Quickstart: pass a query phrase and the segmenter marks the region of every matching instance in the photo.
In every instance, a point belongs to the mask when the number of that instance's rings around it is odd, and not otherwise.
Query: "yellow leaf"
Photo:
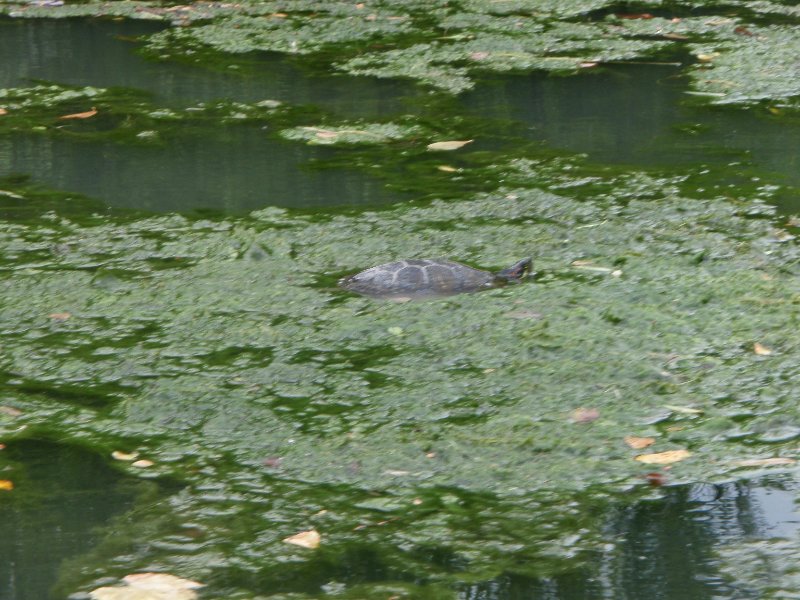
[[[4,115],[8,113],[7,109],[3,108],[0,108],[0,115]]]
[[[458,149],[464,146],[473,142],[473,140],[465,140],[463,141],[449,141],[435,142],[427,145],[427,149],[430,151],[450,151]]]
[[[458,172],[459,169],[453,167],[448,165],[441,165],[437,166],[438,171],[450,173]]]
[[[674,412],[693,415],[703,414],[703,410],[697,409],[691,407],[687,407],[674,405],[664,405],[664,407]]]
[[[131,463],[131,466],[139,468],[148,468],[154,465],[154,462],[146,459],[141,459],[135,461]]]
[[[138,457],[138,453],[135,452],[131,453],[127,453],[120,451],[112,451],[111,455],[113,459],[121,461],[133,461]]]
[[[0,480],[0,490],[9,491],[13,490],[14,486],[13,482],[9,480]]]
[[[755,354],[765,356],[770,355],[774,352],[771,349],[757,342],[753,346],[753,350]]]
[[[649,437],[625,436],[624,441],[630,448],[635,449],[640,449],[645,448],[656,442],[655,438]]]
[[[315,549],[320,545],[321,537],[319,533],[313,529],[311,530],[305,531],[283,539],[283,542],[311,549]]]
[[[772,457],[773,458],[739,460],[734,463],[738,466],[747,467],[771,466],[788,465],[793,464],[797,462],[796,459],[785,457]]]
[[[61,116],[58,118],[62,120],[73,119],[84,119],[89,118],[97,114],[99,112],[94,108],[90,109],[92,110],[86,112],[76,113]]]
[[[674,450],[657,453],[639,455],[635,457],[635,460],[647,464],[656,464],[665,465],[674,463],[685,459],[691,456],[691,453],[686,450],[683,449],[679,450]]]

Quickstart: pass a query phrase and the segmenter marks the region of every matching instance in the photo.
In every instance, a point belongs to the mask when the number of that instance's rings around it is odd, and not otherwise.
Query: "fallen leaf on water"
[[[89,596],[94,600],[194,600],[198,597],[195,590],[205,586],[204,584],[163,573],[139,573],[128,575],[123,578],[124,586],[103,587],[90,591]]]
[[[397,326],[393,327],[390,327],[387,329],[388,333],[392,334],[393,335],[399,336],[403,334],[403,329],[400,327],[395,327]]]
[[[735,462],[736,466],[747,467],[771,466],[788,465],[793,464],[797,462],[796,459],[785,457],[772,457],[773,458],[739,460]]]
[[[112,451],[111,455],[113,459],[121,461],[132,461],[138,458],[138,453],[134,452],[132,453],[128,453],[121,451]]]
[[[0,443],[0,450],[4,450],[6,448],[5,444]]]
[[[57,322],[62,322],[67,320],[71,317],[71,313],[67,312],[62,312],[58,313],[52,313],[47,316]]]
[[[783,114],[783,112],[780,108],[774,107],[769,107],[768,109],[771,114],[775,115],[779,115]]]
[[[645,474],[644,478],[651,486],[655,487],[659,487],[665,484],[667,479],[665,475],[661,473],[657,472],[651,472],[646,474]]]
[[[640,449],[645,448],[653,444],[656,440],[652,437],[625,436],[624,441],[630,448],[635,449]]]
[[[0,490],[9,491],[13,490],[14,486],[13,482],[10,480],[0,480]]]
[[[448,165],[440,165],[436,168],[440,171],[449,173],[458,172],[459,169],[453,167]]]
[[[0,115],[4,115],[8,113],[8,111],[6,109],[2,108],[0,108]]]
[[[588,423],[593,421],[599,418],[600,414],[598,410],[593,408],[578,408],[571,413],[571,418],[573,422],[578,423]]]
[[[692,415],[703,414],[704,410],[697,409],[690,407],[681,406],[673,405],[664,405],[664,407],[674,412],[678,412],[679,413]]]
[[[635,457],[635,460],[647,464],[660,464],[665,465],[674,463],[685,459],[691,456],[691,453],[686,450],[683,449],[679,450],[674,450],[657,453],[639,455]]]
[[[449,151],[458,149],[464,146],[473,142],[473,140],[465,140],[463,141],[449,141],[435,142],[427,145],[427,149],[430,151]]]
[[[73,119],[84,119],[92,117],[99,112],[93,107],[91,110],[79,113],[75,113],[61,116],[58,118],[62,120]]]
[[[719,53],[713,53],[711,54],[697,54],[696,57],[699,62],[707,63],[712,62],[718,55],[719,57]]]
[[[582,62],[578,64],[579,68],[584,68],[584,69],[588,68],[592,68],[596,67],[600,63],[593,61],[585,61],[587,62]]]
[[[141,459],[135,461],[131,463],[131,466],[139,468],[148,468],[154,465],[154,462],[146,459]]]
[[[14,407],[4,405],[0,407],[0,414],[2,414],[11,417],[17,417],[22,415],[23,411]]]
[[[765,356],[771,355],[773,352],[771,349],[757,342],[753,346],[753,350],[755,354]]]
[[[311,549],[319,547],[321,539],[320,533],[313,529],[311,530],[305,531],[283,539],[283,542]]]

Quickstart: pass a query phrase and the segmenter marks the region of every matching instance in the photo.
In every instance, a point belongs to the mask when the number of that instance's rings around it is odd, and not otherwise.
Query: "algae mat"
[[[674,181],[641,178],[616,190],[626,201],[582,202],[527,187],[461,201],[357,215],[305,216],[271,208],[239,220],[201,221],[174,216],[116,222],[71,220],[49,212],[36,223],[2,224],[4,307],[0,321],[5,342],[2,359],[3,395],[2,438],[41,437],[83,444],[106,454],[118,449],[154,462],[136,471],[177,477],[187,486],[166,505],[143,507],[68,579],[84,586],[92,575],[122,574],[151,564],[211,583],[210,597],[253,597],[307,579],[312,592],[320,578],[342,576],[354,552],[374,553],[387,579],[445,585],[510,572],[545,573],[578,550],[590,550],[602,518],[589,508],[609,501],[606,490],[642,487],[642,474],[660,467],[635,461],[635,455],[687,450],[668,472],[671,483],[732,477],[746,460],[795,456],[800,429],[795,398],[798,293],[796,248],[763,204],[681,198],[674,193]],[[539,274],[533,283],[426,303],[393,304],[355,297],[328,287],[336,275],[396,256],[444,254],[491,268],[530,251]],[[293,550],[280,540],[313,526],[324,536],[320,551]],[[625,436],[656,438],[647,450],[631,450]],[[379,597],[386,589],[355,587],[356,597]]]

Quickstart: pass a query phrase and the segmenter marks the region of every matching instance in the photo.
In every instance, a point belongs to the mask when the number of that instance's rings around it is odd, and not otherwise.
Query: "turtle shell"
[[[476,269],[453,261],[424,259],[413,259],[387,263],[370,268],[356,274],[344,278],[339,281],[340,287],[363,295],[381,298],[414,298],[443,296],[486,289],[493,286],[496,278],[493,273]]]

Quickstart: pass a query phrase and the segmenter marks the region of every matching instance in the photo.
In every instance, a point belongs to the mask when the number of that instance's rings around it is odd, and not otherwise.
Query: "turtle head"
[[[501,284],[509,282],[516,282],[520,280],[530,273],[532,265],[532,260],[530,256],[519,261],[510,267],[499,272],[495,276],[496,281]]]

